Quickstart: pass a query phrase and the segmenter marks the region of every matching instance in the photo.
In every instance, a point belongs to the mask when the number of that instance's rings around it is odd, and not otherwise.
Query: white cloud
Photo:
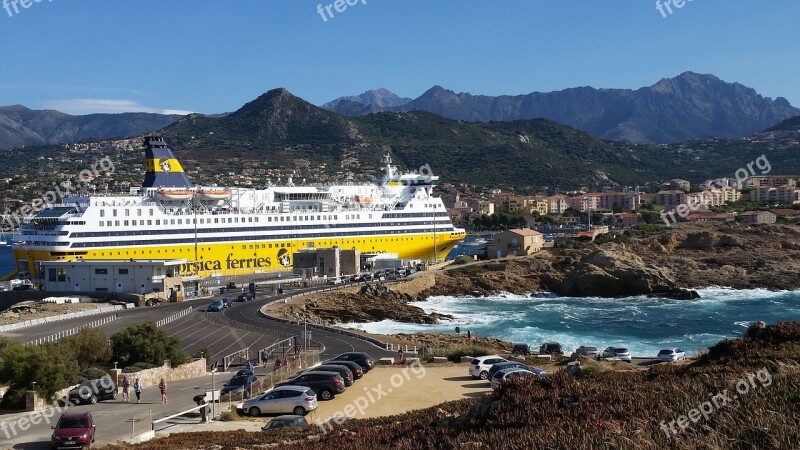
[[[113,113],[136,112],[142,112],[164,114],[177,114],[182,115],[191,114],[191,111],[172,109],[165,109],[146,106],[138,102],[125,99],[66,99],[64,100],[55,100],[42,103],[42,108],[57,110],[68,114],[79,115],[98,113]]]

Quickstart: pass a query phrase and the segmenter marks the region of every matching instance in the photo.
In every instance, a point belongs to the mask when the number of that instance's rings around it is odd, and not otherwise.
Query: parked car
[[[96,428],[91,413],[84,412],[78,413],[65,413],[61,415],[56,425],[52,427],[53,431],[51,438],[51,445],[53,449],[70,448],[83,448],[91,446],[95,439]]]
[[[518,343],[513,345],[512,351],[511,353],[515,355],[529,355],[531,352],[530,347],[528,344]]]
[[[488,379],[491,380],[495,374],[499,371],[508,369],[517,368],[521,369],[528,370],[528,366],[523,363],[515,361],[506,361],[504,362],[496,363],[490,367],[488,375]]]
[[[235,282],[231,281],[227,284],[226,288],[229,289],[236,289],[237,287]]]
[[[363,369],[365,373],[372,369],[375,365],[373,358],[369,354],[361,352],[346,352],[348,353],[343,353],[331,359],[334,361],[351,361],[356,363],[360,365]]]
[[[474,378],[479,378],[485,380],[489,379],[489,369],[495,364],[508,361],[497,355],[490,355],[488,356],[483,356],[473,359],[470,364],[468,374]]]
[[[675,348],[671,349],[664,349],[659,352],[656,359],[659,361],[674,361],[685,360],[686,358],[685,352],[680,349]]]
[[[103,378],[86,381],[80,384],[77,388],[73,389],[68,393],[67,398],[70,404],[74,405],[85,404],[94,404],[101,400],[112,399],[116,399],[118,395],[117,387],[113,380],[108,376]]]
[[[562,356],[564,355],[562,347],[559,343],[555,342],[548,342],[550,343],[545,343],[540,346],[539,353],[542,354],[549,354],[555,356]]]
[[[317,395],[319,399],[327,401],[333,399],[335,395],[344,392],[345,388],[344,381],[338,372],[316,371],[309,371],[298,375],[283,382],[276,384],[276,386],[284,386],[288,385],[305,386],[311,388]]]
[[[323,371],[336,372],[340,374],[344,381],[346,387],[351,386],[354,382],[354,374],[348,367],[339,365],[329,365],[323,364],[305,370],[299,373],[311,371]]]
[[[251,387],[253,383],[257,381],[257,376],[250,374],[252,375],[247,375],[235,376],[228,381],[222,388],[219,395],[223,395],[235,392],[244,390],[244,395],[248,396]]]
[[[305,417],[297,415],[283,415],[274,418],[267,423],[263,428],[262,426],[262,431],[267,431],[280,428],[287,427],[303,427],[308,426],[308,422],[306,421]]]
[[[336,365],[346,367],[352,371],[354,380],[362,379],[364,373],[363,367],[359,364],[355,362],[351,361],[341,361],[330,360],[320,363],[323,365]]]
[[[575,351],[579,356],[597,358],[600,354],[599,348],[592,346],[581,346]]]
[[[218,312],[222,311],[225,307],[224,300],[222,299],[214,299],[207,309],[207,311],[212,312]]]
[[[318,406],[316,393],[308,387],[304,386],[294,386],[289,385],[276,387],[256,397],[251,398],[243,402],[242,411],[254,417],[264,414],[283,414],[290,412],[297,416],[304,416],[308,413],[317,409]]]
[[[517,378],[521,378],[527,376],[536,376],[538,375],[526,368],[515,367],[497,371],[491,378],[491,385],[492,389],[496,390],[509,381]]]
[[[363,275],[363,281],[372,281],[374,277],[373,276],[371,273],[366,273],[364,274]]]
[[[619,347],[609,347],[604,350],[602,354],[602,358],[615,358],[624,361],[631,362],[631,355],[627,348]]]

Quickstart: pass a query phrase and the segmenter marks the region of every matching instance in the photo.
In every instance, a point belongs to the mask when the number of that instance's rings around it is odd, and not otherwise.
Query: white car
[[[286,385],[276,387],[256,397],[251,398],[245,401],[242,407],[243,412],[255,417],[265,414],[282,414],[291,413],[299,416],[303,416],[312,411],[316,410],[318,406],[317,397],[314,391],[310,387],[300,386]]]
[[[580,356],[595,358],[599,356],[600,353],[598,348],[593,346],[580,346],[575,352]]]
[[[488,379],[489,370],[494,364],[507,361],[507,360],[497,355],[490,355],[488,356],[484,356],[478,357],[472,360],[469,367],[469,375],[475,378],[479,378],[484,380]]]
[[[602,353],[602,358],[615,359],[631,362],[631,355],[627,348],[619,347],[607,347]]]
[[[685,360],[686,358],[685,352],[683,350],[675,348],[670,349],[664,349],[659,352],[656,359],[659,361],[674,361]]]

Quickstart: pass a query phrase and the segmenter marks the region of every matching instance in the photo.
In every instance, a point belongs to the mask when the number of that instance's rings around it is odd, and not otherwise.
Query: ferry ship
[[[364,253],[394,253],[406,260],[441,261],[456,244],[466,237],[465,231],[454,227],[441,199],[431,194],[438,177],[428,173],[400,173],[388,154],[383,157],[383,175],[372,183],[319,186],[294,186],[290,178],[285,186],[271,186],[261,189],[194,186],[162,136],[146,136],[144,140],[147,163],[143,186],[127,193],[67,197],[58,204],[51,204],[37,214],[24,219],[12,245],[17,278],[43,278],[38,262],[44,261],[187,260],[180,272],[205,277],[251,274],[291,270],[293,253],[303,249],[328,248],[357,249]]]

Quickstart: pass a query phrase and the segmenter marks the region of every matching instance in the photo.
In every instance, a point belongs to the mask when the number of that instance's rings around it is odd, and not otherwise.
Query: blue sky
[[[315,104],[382,86],[406,97],[416,97],[436,84],[458,92],[493,95],[549,91],[578,86],[638,88],[687,71],[715,74],[724,80],[743,83],[770,97],[784,96],[800,107],[800,2],[794,0],[753,1],[693,0],[664,18],[652,0],[502,0],[365,0],[324,21],[316,9],[333,1],[281,0],[208,1],[168,0],[105,1],[95,0],[43,0],[25,7],[0,9],[0,105],[21,104],[37,109],[48,107],[71,113],[174,110],[213,113],[232,111],[270,89],[282,87]]]

